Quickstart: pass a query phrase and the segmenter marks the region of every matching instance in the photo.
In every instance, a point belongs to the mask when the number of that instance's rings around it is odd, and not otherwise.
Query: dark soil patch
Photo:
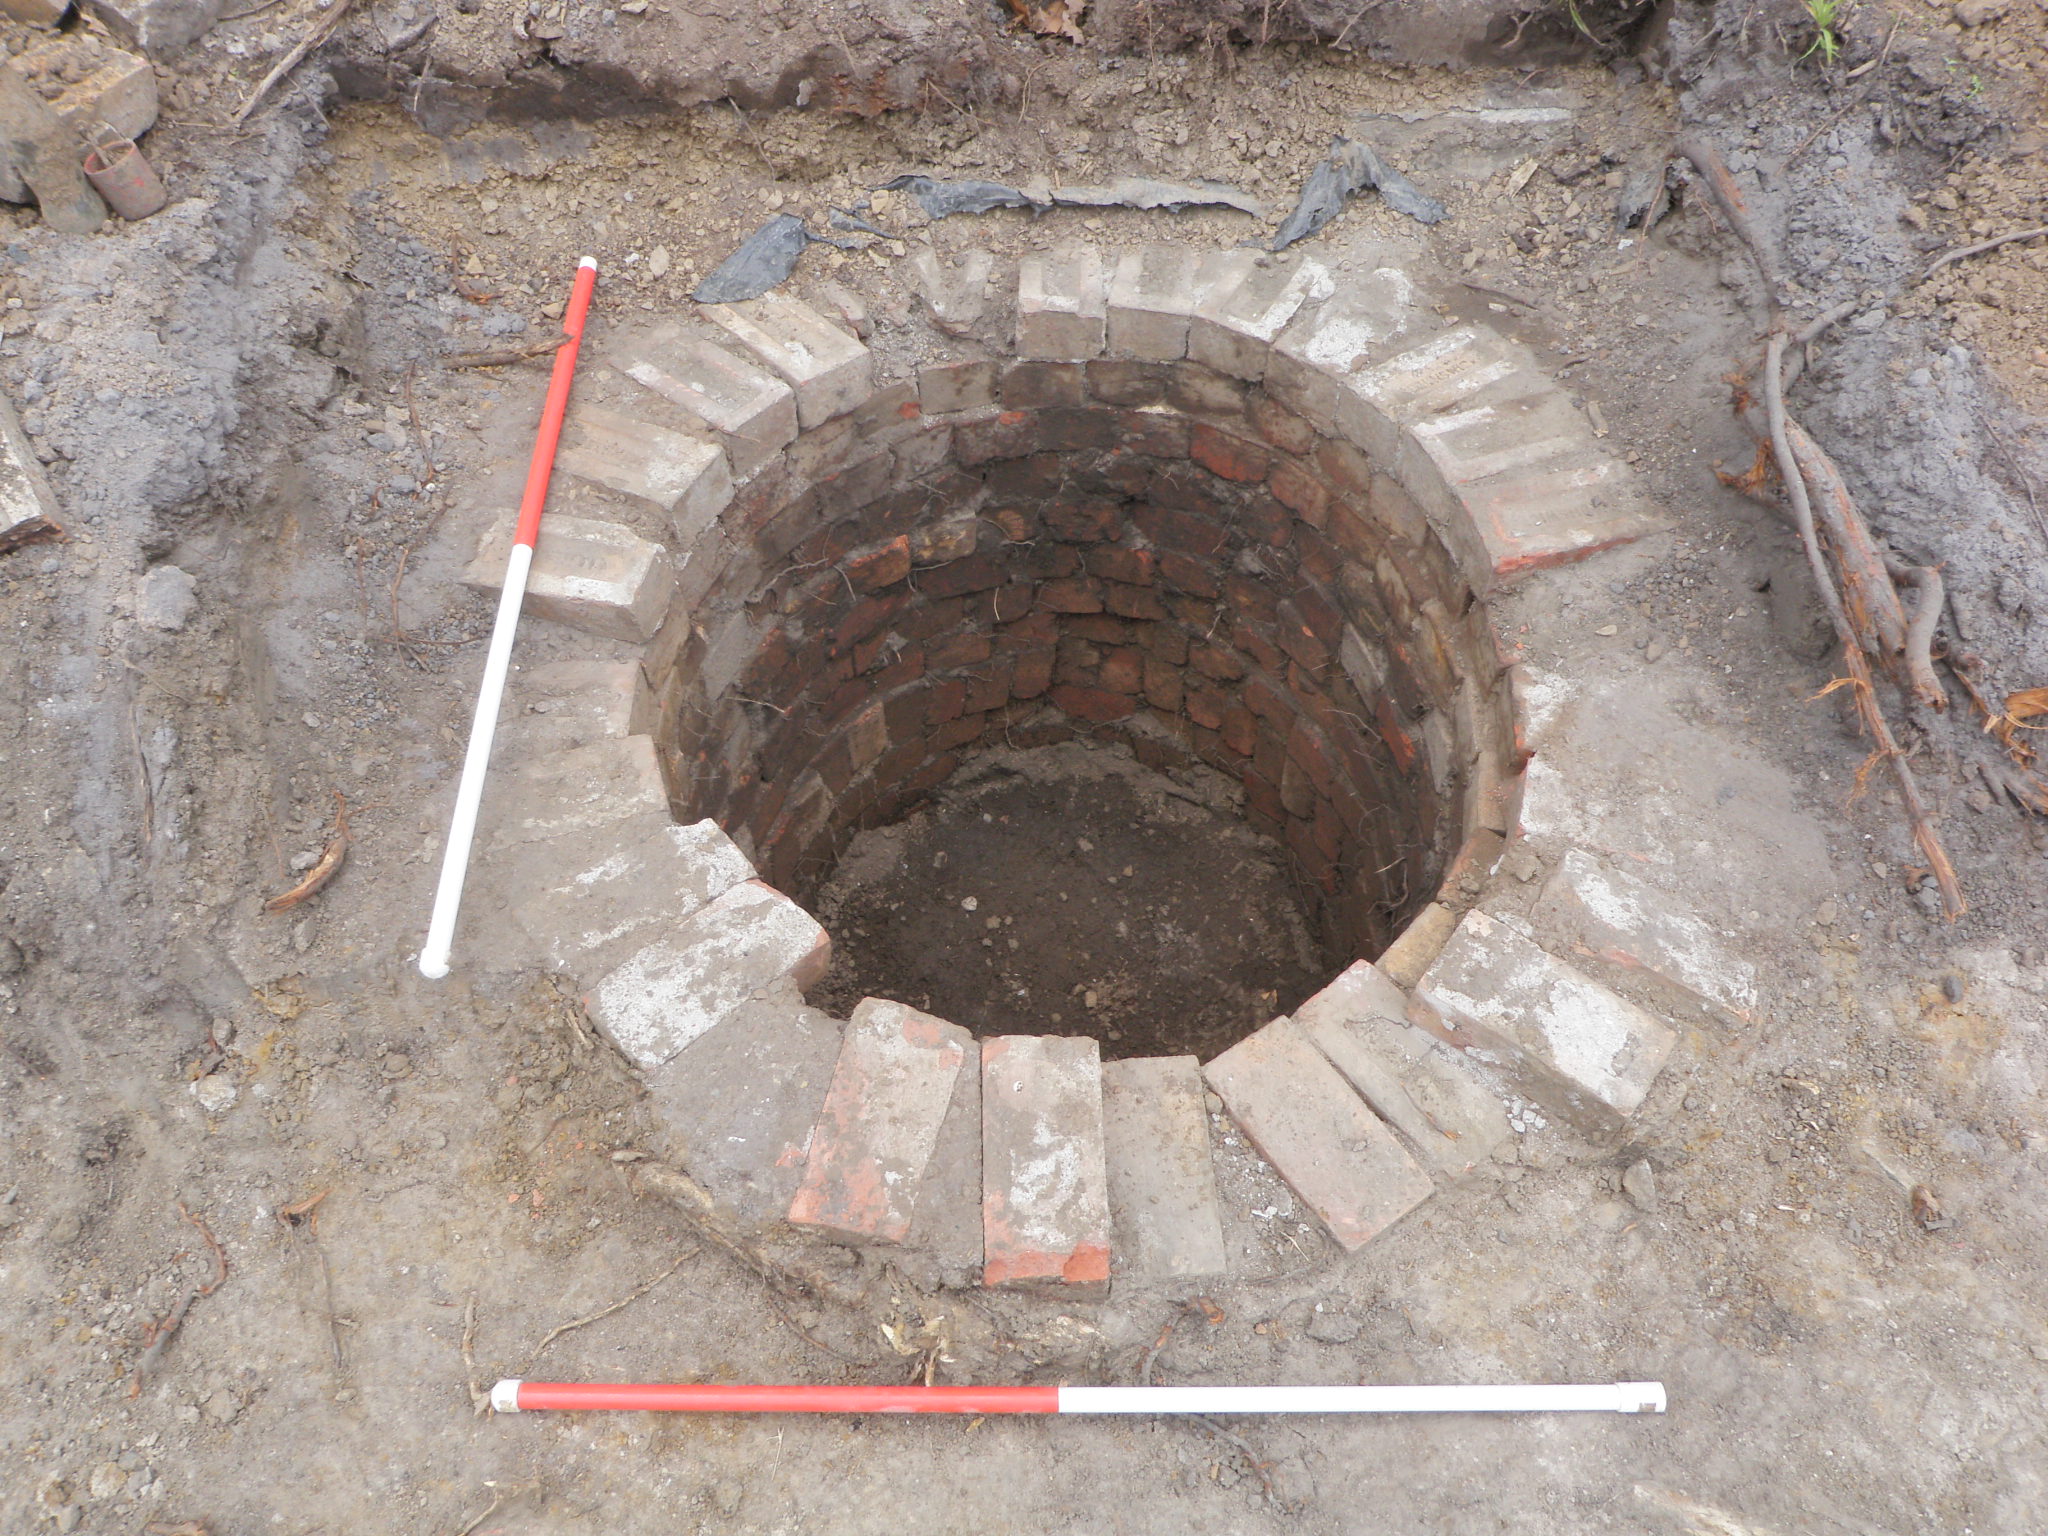
[[[865,995],[892,997],[965,1026],[979,1034],[1090,1034],[1102,1040],[1104,1057],[1191,1053],[1207,1059],[1310,995],[1339,965],[1321,955],[1291,882],[1283,850],[1230,815],[1223,781],[1190,789],[1110,752],[1058,747],[977,760],[906,821],[860,835],[819,893],[814,906],[835,940],[833,967],[812,1002],[842,1017]]]

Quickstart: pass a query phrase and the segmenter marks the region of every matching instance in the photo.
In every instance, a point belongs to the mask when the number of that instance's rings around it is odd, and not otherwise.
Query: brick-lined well
[[[900,819],[979,750],[1072,740],[1122,744],[1158,771],[1205,764],[1241,786],[1244,818],[1285,845],[1338,963],[1378,954],[1455,870],[1467,842],[1489,868],[1502,830],[1495,794],[1511,746],[1510,701],[1481,605],[1391,467],[1320,431],[1260,386],[1195,363],[1100,359],[939,365],[806,433],[739,490],[722,518],[723,539],[700,542],[678,577],[672,614],[648,652],[658,741],[679,818],[715,818],[750,855],[768,882],[805,900],[857,830]]]

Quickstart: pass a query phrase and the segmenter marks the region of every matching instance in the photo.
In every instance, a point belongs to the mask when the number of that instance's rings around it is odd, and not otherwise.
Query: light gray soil
[[[2030,1533],[2048,1507],[2044,893],[2041,833],[1973,771],[2003,758],[1960,695],[1914,750],[1973,911],[1954,926],[1927,912],[1894,797],[1820,691],[1832,674],[1794,542],[1775,516],[1715,480],[1751,462],[1723,376],[1750,365],[1762,322],[1751,268],[1695,192],[1648,237],[1614,228],[1614,200],[1683,125],[1712,132],[1743,176],[1807,316],[1848,297],[1863,308],[1821,347],[1793,402],[1900,552],[1946,565],[1956,641],[1982,658],[1987,698],[2048,681],[2040,429],[2044,258],[2036,241],[1917,280],[1935,251],[2040,220],[2041,7],[1865,5],[1830,76],[1792,4],[1683,6],[1648,59],[1442,72],[1287,46],[1126,55],[1012,37],[978,7],[959,8],[991,90],[955,91],[893,21],[863,34],[852,6],[784,7],[777,32],[872,48],[918,109],[853,120],[751,94],[654,117],[520,119],[515,85],[605,83],[532,43],[483,118],[431,112],[447,76],[503,66],[455,41],[518,19],[493,0],[405,41],[403,7],[371,8],[341,31],[335,76],[395,100],[349,107],[310,65],[239,135],[214,128],[306,21],[284,9],[226,25],[167,67],[170,119],[149,141],[179,200],[152,221],[69,242],[6,213],[0,376],[50,465],[73,539],[0,557],[0,1086],[0,1520],[13,1530],[127,1531],[196,1520],[215,1533],[1044,1530],[1065,1532]],[[1759,965],[1765,1003],[1741,1037],[1688,1042],[1621,1148],[1587,1149],[1550,1130],[1344,1262],[1276,1205],[1270,1277],[1207,1298],[1122,1293],[1101,1307],[912,1292],[874,1261],[837,1263],[825,1301],[777,1313],[757,1280],[633,1185],[646,1127],[633,1084],[543,977],[495,990],[420,983],[412,970],[489,611],[455,584],[481,522],[486,473],[525,454],[541,371],[444,372],[440,352],[546,324],[576,254],[605,260],[599,320],[675,302],[773,207],[819,212],[905,169],[1002,178],[1213,175],[1283,204],[1336,130],[1368,134],[1451,211],[1428,230],[1364,201],[1311,247],[1339,267],[1426,262],[1469,282],[1471,312],[1536,344],[1674,514],[1675,530],[1500,604],[1506,642],[1536,615],[1613,659],[1599,718],[1642,752],[1641,777],[1587,788],[1641,810],[1648,882],[1671,885]],[[474,1417],[470,1387],[498,1377],[902,1380],[884,1325],[945,1344],[944,1380],[1170,1381],[1665,1380],[1668,1417],[1230,1424]],[[864,296],[885,359],[935,346],[897,273],[909,243],[1035,250],[1066,236],[1229,245],[1263,229],[1236,213],[995,215],[934,225],[887,203],[873,213],[899,245],[808,253],[793,290],[823,301],[827,277]],[[325,894],[282,916],[259,910],[326,841],[338,791],[349,807],[350,862]],[[196,612],[170,632],[136,622],[139,578],[166,561],[196,578]],[[228,1269],[130,1391],[148,1327],[215,1271],[183,1203],[222,1243]],[[521,662],[604,652],[586,637],[532,625]],[[617,1315],[535,1345],[680,1265]],[[646,98],[692,100],[671,70]]]

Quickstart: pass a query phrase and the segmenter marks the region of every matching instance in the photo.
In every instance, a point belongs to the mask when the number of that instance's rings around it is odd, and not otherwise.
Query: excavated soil
[[[899,824],[859,834],[812,902],[834,939],[834,965],[813,1001],[842,1018],[865,995],[901,1000],[982,1034],[1092,1034],[1108,1057],[1193,1053],[1205,1060],[1311,994],[1344,962],[1319,955],[1280,846],[1234,819],[1226,786],[1217,782],[1209,799],[1124,759],[1098,766],[1088,751],[1053,748],[970,763],[929,805]]]
[[[2043,1191],[2048,1175],[2048,837],[1985,773],[2008,760],[1962,695],[1909,740],[1973,911],[1942,923],[1882,773],[1818,695],[1834,674],[1796,544],[1776,517],[1714,478],[1751,462],[1725,378],[1753,365],[1763,312],[1748,260],[1693,190],[1650,232],[1617,228],[1617,202],[1682,128],[1714,136],[1781,250],[1794,323],[1853,298],[1792,399],[1892,547],[1948,577],[1947,644],[1990,701],[2048,681],[2043,241],[2017,242],[1922,277],[1943,250],[2043,222],[2044,18],[2041,0],[1874,0],[1845,10],[1845,53],[1826,66],[1794,0],[1683,2],[1640,56],[1435,71],[1343,47],[1257,46],[1266,17],[1297,11],[1333,42],[1348,6],[1197,6],[1193,25],[1146,29],[1151,0],[1102,5],[1134,51],[1011,35],[995,8],[842,3],[625,7],[412,0],[363,7],[237,132],[225,123],[318,8],[251,7],[163,68],[167,120],[146,141],[176,200],[152,220],[71,242],[0,211],[0,375],[55,483],[72,537],[0,557],[0,1450],[0,1520],[9,1530],[279,1532],[1198,1532],[2032,1536],[2048,1503]],[[412,971],[490,610],[456,581],[486,514],[472,488],[526,448],[543,369],[444,370],[442,354],[541,332],[579,253],[605,261],[599,319],[674,304],[771,210],[847,207],[899,171],[1008,179],[1214,176],[1283,205],[1337,131],[1366,134],[1449,211],[1427,229],[1366,198],[1304,248],[1338,268],[1417,262],[1467,283],[1468,311],[1534,345],[1673,517],[1673,531],[1502,602],[1504,644],[1536,619],[1611,661],[1614,731],[1643,748],[1640,781],[1589,786],[1612,801],[1653,789],[1670,822],[1641,873],[1669,882],[1759,968],[1764,1004],[1747,1034],[1689,1040],[1619,1148],[1533,1132],[1509,1160],[1338,1264],[1284,1191],[1244,1200],[1263,1268],[1204,1297],[1119,1292],[1106,1305],[919,1294],[873,1258],[790,1253],[818,1282],[793,1302],[636,1189],[655,1138],[633,1080],[550,981],[424,987]],[[476,1417],[472,1391],[495,1376],[896,1382],[932,1349],[941,1381],[1665,1380],[1664,1420],[1142,1423]],[[871,197],[868,250],[810,249],[790,291],[865,325],[885,362],[939,346],[903,274],[913,244],[1017,254],[1069,238],[1233,244],[1271,229],[1232,212],[1000,214],[935,223]],[[282,916],[260,910],[326,843],[339,791],[350,810],[350,860],[324,894]],[[167,629],[138,621],[143,573],[168,563],[195,577],[193,612]],[[1136,837],[1047,819],[1047,875]],[[606,653],[584,637],[532,625],[519,661]],[[963,864],[991,824],[932,820]],[[644,92],[621,63],[661,25]],[[1220,1172],[1237,1196],[1250,1161],[1225,1141]]]

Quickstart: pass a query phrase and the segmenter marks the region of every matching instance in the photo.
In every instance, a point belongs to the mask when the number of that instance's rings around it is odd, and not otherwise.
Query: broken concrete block
[[[60,527],[56,497],[10,401],[0,396],[0,551]]]
[[[1004,1036],[982,1043],[984,1283],[988,1285],[1047,1283],[1099,1294],[1109,1275],[1110,1225],[1103,1137],[1101,1077],[1098,1042],[1086,1037]]]
[[[1506,1139],[1511,1130],[1503,1107],[1456,1051],[1407,1021],[1407,995],[1371,963],[1359,961],[1295,1010],[1294,1020],[1379,1117],[1398,1130],[1426,1166],[1456,1178],[1473,1170]]]
[[[1027,256],[1020,262],[1016,340],[1017,355],[1024,359],[1085,360],[1102,355],[1106,331],[1106,286],[1099,253],[1094,247],[1076,246],[1047,255]]]
[[[588,405],[573,406],[565,424],[557,464],[564,472],[651,503],[670,515],[672,531],[679,546],[688,546],[721,512],[733,495],[731,473],[722,448],[710,439],[687,435]]]
[[[1195,277],[1199,254],[1191,248],[1173,246],[1148,246],[1119,254],[1108,285],[1106,320],[1106,351],[1108,356],[1149,361],[1178,361],[1186,357],[1190,319],[1199,295]]]
[[[1227,1264],[1200,1067],[1194,1056],[1114,1060],[1102,1065],[1104,1143],[1110,1205],[1116,1237],[1117,1273],[1155,1281],[1223,1274]]]
[[[955,337],[969,336],[980,323],[986,311],[989,285],[995,258],[987,250],[973,249],[957,254],[950,265],[937,251],[925,246],[912,253],[908,265],[916,290],[939,329]]]
[[[607,975],[639,949],[756,874],[752,866],[721,828],[708,819],[691,824],[605,826],[522,847],[516,860],[493,860],[495,886],[513,895],[515,920],[550,966],[586,980]]]
[[[632,1062],[646,1069],[659,1067],[756,996],[770,998],[817,984],[829,963],[830,941],[824,930],[796,903],[763,882],[751,881],[735,886],[674,928],[668,938],[646,945],[598,982],[584,998],[591,1019]]]
[[[955,1079],[975,1046],[967,1030],[895,1002],[869,997],[857,1005],[845,1030],[835,1072],[810,1145],[806,1174],[788,1211],[788,1221],[859,1243],[900,1243],[908,1234],[943,1121],[954,1096]]]
[[[1330,272],[1319,261],[1252,255],[1248,261],[1215,268],[1213,284],[1202,294],[1191,319],[1187,357],[1238,378],[1256,382],[1263,377],[1272,342],[1306,304],[1319,303],[1335,290]]]
[[[554,515],[543,519],[529,570],[525,607],[533,616],[607,638],[639,644],[651,639],[666,614],[674,589],[674,571],[665,549],[614,523]],[[508,520],[490,529],[461,579],[465,585],[495,598],[500,593],[515,524]]]
[[[1539,929],[1572,945],[1574,954],[1638,980],[1676,1006],[1703,1006],[1737,1022],[1749,1018],[1757,1000],[1754,967],[1730,952],[1721,938],[1701,920],[1639,881],[1609,867],[1580,849],[1568,850],[1543,891],[1534,916]]]
[[[646,1076],[650,1096],[666,1130],[666,1151],[726,1210],[748,1224],[778,1226],[804,1172],[808,1142],[839,1051],[840,1024],[791,997],[745,1001],[725,1015],[723,1022]]]
[[[485,801],[486,833],[479,841],[485,849],[535,841],[622,823],[650,812],[668,814],[668,797],[651,736],[638,735],[602,741],[515,765],[498,777]]]
[[[1498,1065],[1527,1097],[1594,1134],[1615,1132],[1640,1104],[1675,1043],[1674,1033],[1659,1020],[1548,952],[1498,918],[1477,910],[1467,913],[1416,989],[1414,1001],[1423,1011],[1419,1021],[1435,1023],[1451,1041]]]
[[[1211,1061],[1204,1075],[1253,1144],[1346,1251],[1356,1251],[1428,1197],[1434,1189],[1429,1177],[1292,1019],[1282,1016]]]
[[[700,313],[729,332],[794,390],[800,427],[807,431],[855,408],[873,393],[872,360],[869,350],[836,325],[800,301],[777,293],[736,303],[703,306]]]
[[[220,18],[223,0],[80,0],[81,8],[103,24],[119,42],[156,58],[172,55],[211,29]]]
[[[789,444],[798,432],[796,395],[787,383],[672,323],[618,343],[612,348],[611,365],[643,386],[686,409],[720,434],[734,474],[746,477]]]

